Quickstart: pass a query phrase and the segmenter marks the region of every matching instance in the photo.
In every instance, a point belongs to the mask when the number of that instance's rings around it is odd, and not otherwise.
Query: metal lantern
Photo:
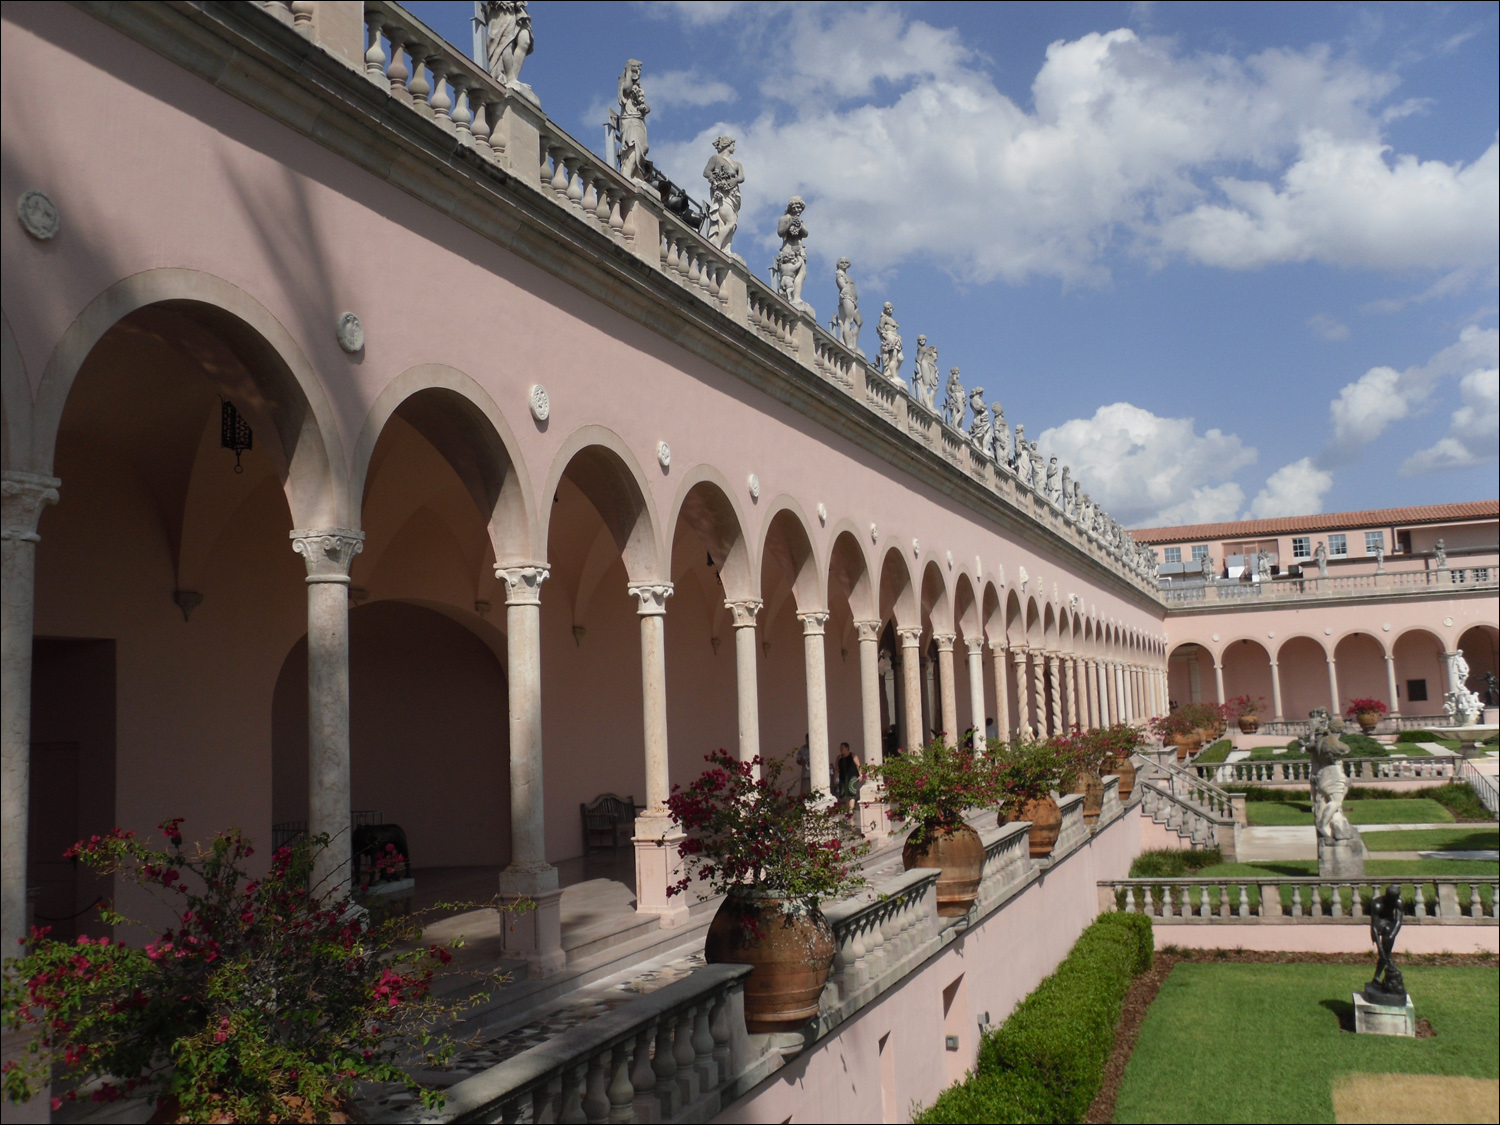
[[[242,453],[253,449],[253,430],[229,400],[223,400],[221,406],[221,446],[234,452],[236,457],[235,472],[242,473],[243,469],[240,460]]]

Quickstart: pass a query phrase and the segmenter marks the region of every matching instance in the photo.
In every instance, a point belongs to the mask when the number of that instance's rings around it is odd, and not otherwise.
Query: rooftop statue
[[[1045,481],[1045,467],[1039,449],[1039,443],[1033,440],[1029,445],[1029,458],[1031,467],[1030,484],[1034,491],[1041,492]]]
[[[629,179],[645,183],[649,182],[644,173],[649,146],[645,117],[650,112],[641,83],[642,63],[631,58],[626,64],[617,84],[618,111],[610,111],[610,123],[617,140],[617,158],[619,170]]]
[[[1049,459],[1046,467],[1045,482],[1045,495],[1048,501],[1055,506],[1060,506],[1062,497],[1061,484],[1061,472],[1056,455],[1052,455]]]
[[[1439,537],[1434,546],[1435,562],[1436,567],[1441,568],[1447,567],[1446,549],[1444,539]]]
[[[777,234],[782,240],[782,245],[771,268],[780,295],[792,306],[810,315],[814,315],[812,307],[801,298],[806,277],[808,258],[804,243],[811,232],[801,217],[806,206],[800,196],[793,196],[788,202],[785,212],[777,222]]]
[[[913,392],[926,409],[936,413],[935,397],[939,382],[939,376],[937,368],[938,350],[935,345],[928,345],[926,335],[918,335],[913,382]]]
[[[518,80],[526,58],[534,51],[534,38],[531,18],[527,8],[527,0],[484,0],[483,9],[488,72],[507,89],[521,94],[534,102],[538,101],[530,86]]]
[[[879,368],[883,375],[904,388],[905,384],[899,375],[904,360],[902,339],[899,333],[899,325],[893,315],[893,304],[885,301],[877,327],[877,334],[880,343]]]
[[[949,426],[960,429],[967,410],[964,389],[960,379],[960,369],[956,366],[950,369],[945,391],[945,401],[943,411],[944,419]]]
[[[1076,486],[1071,477],[1071,468],[1065,464],[1061,471],[1061,502],[1065,516],[1070,519],[1074,518],[1076,514]]]
[[[1315,559],[1319,577],[1323,578],[1327,577],[1328,559],[1328,550],[1325,542],[1320,540],[1315,551]]]
[[[983,398],[984,392],[983,387],[975,387],[969,393],[969,403],[972,410],[972,419],[968,433],[971,442],[975,449],[988,457],[991,443],[991,426],[990,415]]]
[[[848,257],[840,257],[836,267],[836,284],[839,296],[837,317],[830,324],[830,329],[834,330],[842,344],[863,359],[864,353],[858,348],[858,338],[863,322],[858,306],[858,295],[856,286],[848,272],[852,264]]]
[[[710,186],[710,197],[705,238],[727,253],[736,230],[742,201],[741,189],[744,179],[743,165],[732,159],[736,143],[734,138],[724,135],[716,138],[713,142],[715,153],[708,161],[703,174]]]
[[[1014,468],[1019,482],[1027,487],[1032,487],[1032,457],[1029,443],[1024,438],[1024,424],[1017,424],[1016,432]]]
[[[991,406],[994,415],[992,448],[994,460],[997,464],[1009,467],[1011,463],[1011,439],[1010,428],[1004,414],[1003,405],[996,403]]]

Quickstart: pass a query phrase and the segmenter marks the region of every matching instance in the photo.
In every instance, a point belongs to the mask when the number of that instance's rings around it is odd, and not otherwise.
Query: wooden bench
[[[643,807],[635,803],[633,796],[621,797],[613,793],[605,793],[595,798],[592,802],[579,804],[586,852],[601,848],[616,849],[630,842],[634,835],[634,820]]]

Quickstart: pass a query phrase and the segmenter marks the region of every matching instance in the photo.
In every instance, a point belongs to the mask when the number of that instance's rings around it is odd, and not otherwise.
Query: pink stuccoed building
[[[68,933],[102,894],[141,912],[129,890],[89,881],[59,857],[78,836],[185,816],[189,835],[236,824],[261,841],[306,829],[336,838],[323,875],[345,879],[352,821],[400,823],[422,887],[527,894],[538,909],[502,927],[492,910],[474,923],[525,978],[501,999],[507,1020],[652,957],[700,945],[713,906],[673,899],[666,796],[720,746],[746,757],[808,751],[812,786],[825,787],[831,748],[847,740],[865,760],[972,726],[1004,737],[1150,719],[1176,701],[1258,690],[1289,720],[1354,694],[1389,695],[1403,716],[1435,714],[1446,653],[1464,650],[1475,673],[1495,669],[1495,503],[1151,533],[1156,550],[1208,548],[1213,574],[1157,576],[1138,536],[1017,470],[938,416],[545,114],[546,91],[503,83],[392,2],[5,4],[0,119],[4,147],[0,351],[3,397],[3,941],[12,950],[30,915]],[[1142,847],[1227,827],[1202,810],[1154,818],[1110,783],[1096,825],[1070,794],[1053,857],[1030,860],[1026,825],[983,824],[987,863],[977,906],[961,926],[935,917],[932,877],[907,871],[877,809],[865,815],[879,899],[829,908],[841,950],[823,1012],[798,1049],[746,1038],[733,979],[697,972],[625,1012],[633,1038],[587,1041],[536,1085],[537,1112],[610,1078],[612,1119],[897,1120],[971,1065],[979,1037],[1054,967]],[[610,792],[639,806],[617,864],[602,872],[586,849],[580,806]],[[466,1120],[513,1120],[521,1093],[498,1067],[453,1090]],[[1324,575],[1297,551],[1341,534]],[[1224,555],[1271,553],[1259,581]]]

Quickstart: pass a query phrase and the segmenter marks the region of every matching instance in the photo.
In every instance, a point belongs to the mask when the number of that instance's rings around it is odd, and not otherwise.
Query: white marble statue
[[[1030,485],[1034,491],[1042,492],[1045,481],[1045,466],[1040,453],[1038,442],[1032,441],[1029,445],[1029,456],[1031,468],[1031,474]]]
[[[972,410],[972,418],[968,432],[971,444],[982,454],[988,457],[992,438],[990,415],[983,398],[984,392],[983,387],[975,387],[969,393],[969,403]]]
[[[1318,571],[1319,578],[1326,578],[1328,565],[1328,552],[1325,541],[1320,540],[1315,551],[1315,559]]]
[[[616,136],[618,169],[629,179],[644,183],[643,169],[649,149],[645,117],[650,112],[641,82],[642,62],[632,59],[627,61],[618,81],[617,90],[618,110],[610,112],[610,125]]]
[[[865,354],[858,348],[858,339],[863,323],[859,310],[857,289],[849,273],[852,263],[847,257],[841,257],[836,264],[836,284],[839,296],[837,316],[830,326],[836,333],[841,343],[863,359]]]
[[[1385,550],[1384,541],[1383,540],[1375,546],[1375,556],[1377,565],[1376,570],[1377,575],[1385,572],[1384,564]]]
[[[1074,514],[1074,484],[1072,480],[1070,466],[1064,465],[1061,471],[1061,505],[1066,517],[1071,518]]]
[[[967,410],[965,392],[960,377],[960,369],[956,366],[950,369],[945,390],[945,400],[943,410],[944,421],[951,427],[960,428]]]
[[[737,228],[742,199],[741,189],[744,179],[743,165],[732,159],[736,143],[734,137],[720,136],[713,141],[715,152],[706,165],[703,174],[709,185],[710,197],[705,237],[726,253],[731,252],[731,242]]]
[[[534,101],[535,97],[529,86],[518,79],[526,58],[534,51],[534,38],[531,18],[527,8],[527,0],[486,0],[483,7],[488,72],[507,89],[524,94]]]
[[[1455,685],[1454,689],[1445,693],[1445,711],[1454,725],[1467,726],[1475,724],[1483,710],[1483,704],[1478,695],[1469,689],[1467,685],[1471,670],[1462,651],[1455,651],[1448,657],[1450,682]]]
[[[1003,405],[996,403],[991,406],[994,417],[993,425],[992,452],[995,461],[999,465],[1010,467],[1012,450],[1010,428],[1004,414]]]
[[[925,408],[936,413],[935,397],[940,379],[937,368],[938,350],[935,345],[928,345],[926,335],[918,335],[917,348],[913,378],[913,392]]]
[[[904,388],[906,383],[901,379],[900,372],[904,359],[902,338],[899,334],[899,325],[893,315],[893,304],[885,301],[877,327],[877,333],[880,347],[878,360],[880,372],[887,378]]]
[[[1259,551],[1256,556],[1256,566],[1255,575],[1257,581],[1268,581],[1272,579],[1271,561],[1272,555],[1266,551]]]
[[[776,279],[778,292],[792,306],[815,317],[811,306],[803,300],[802,293],[807,274],[808,258],[805,243],[811,232],[802,217],[806,205],[800,196],[793,196],[788,202],[784,213],[777,222],[777,234],[782,240],[782,245],[771,268],[772,276]]]
[[[1446,568],[1448,564],[1447,561],[1445,543],[1443,538],[1439,538],[1434,545],[1435,564],[1437,568]]]
[[[1024,440],[1024,424],[1018,424],[1016,428],[1015,455],[1014,469],[1019,482],[1028,487],[1032,487],[1032,466],[1030,446],[1028,442]]]
[[[1056,454],[1052,455],[1048,461],[1045,472],[1044,493],[1047,500],[1055,506],[1060,506],[1062,494],[1061,489],[1061,471]]]
[[[1342,765],[1342,759],[1348,756],[1351,748],[1338,737],[1344,728],[1342,720],[1330,717],[1326,710],[1319,708],[1309,714],[1309,737],[1303,741],[1303,746],[1312,762],[1312,799],[1316,833],[1321,845],[1325,841],[1343,841],[1355,839],[1356,834],[1343,809],[1343,801],[1349,787]]]
[[[1202,576],[1205,582],[1213,582],[1217,576],[1212,559],[1209,555],[1204,555],[1200,565]]]

